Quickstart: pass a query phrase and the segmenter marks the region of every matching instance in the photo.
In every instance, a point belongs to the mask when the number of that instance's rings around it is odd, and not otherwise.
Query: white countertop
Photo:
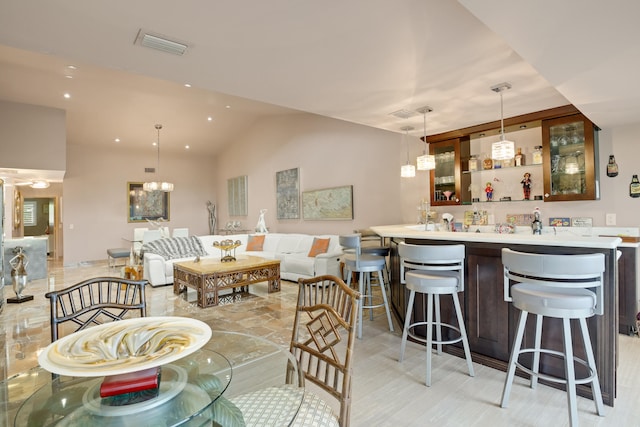
[[[585,236],[568,233],[553,234],[548,232],[541,235],[535,235],[521,231],[514,234],[499,234],[492,232],[458,232],[424,231],[424,225],[401,224],[369,227],[380,236],[389,238],[393,237],[404,238],[443,240],[470,242],[497,243],[551,246],[597,248],[611,249],[621,246],[627,246],[627,244],[622,244],[622,239],[618,237]],[[637,246],[637,244],[629,245],[630,246]]]

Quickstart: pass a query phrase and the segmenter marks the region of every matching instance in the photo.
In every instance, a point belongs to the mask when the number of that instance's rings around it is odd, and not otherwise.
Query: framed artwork
[[[170,192],[154,191],[148,192],[143,190],[143,182],[127,182],[128,211],[128,222],[143,222],[147,220],[157,220],[162,219],[168,221],[170,220]]]
[[[22,219],[22,205],[23,201],[21,193],[16,188],[14,191],[14,210],[13,223],[13,227],[17,229],[20,227]]]
[[[353,195],[352,186],[343,186],[331,188],[302,192],[303,220],[349,220],[353,219]]]
[[[248,202],[247,200],[248,188],[248,178],[246,175],[229,179],[227,180],[228,192],[228,204],[229,216],[247,216],[248,212],[247,206]]]
[[[276,172],[276,185],[277,219],[296,219],[300,218],[300,205],[299,182],[299,167],[287,170]]]

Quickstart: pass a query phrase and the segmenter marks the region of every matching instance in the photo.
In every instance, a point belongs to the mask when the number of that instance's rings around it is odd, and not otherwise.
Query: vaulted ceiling
[[[640,2],[617,0],[514,1],[510,0],[361,0],[316,2],[295,0],[250,1],[190,0],[117,0],[98,2],[71,0],[0,0],[0,99],[66,109],[69,144],[114,144],[116,136],[122,145],[143,147],[156,139],[155,123],[162,123],[163,150],[180,150],[188,143],[195,153],[213,154],[242,134],[254,121],[272,115],[307,112],[397,132],[405,125],[415,126],[414,135],[422,135],[423,117],[415,112],[426,104],[435,110],[427,116],[427,133],[432,134],[499,119],[499,96],[489,88],[500,82],[510,82],[514,87],[504,94],[504,112],[507,117],[573,103],[601,128],[639,121],[640,113],[640,85],[632,84],[640,64],[639,27],[632,21],[640,15]],[[180,56],[154,50],[134,43],[140,30],[148,31],[188,45],[185,54]],[[390,113],[402,110],[414,116],[402,119]]]

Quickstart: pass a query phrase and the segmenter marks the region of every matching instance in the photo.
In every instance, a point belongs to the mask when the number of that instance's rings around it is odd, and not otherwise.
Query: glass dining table
[[[211,339],[198,350],[184,357],[161,366],[159,387],[156,393],[147,395],[143,392],[101,398],[99,392],[103,377],[78,377],[52,374],[40,366],[0,381],[0,425],[13,426],[136,426],[187,426],[218,425],[234,427],[257,425],[287,426],[295,418],[304,396],[304,376],[298,368],[297,362],[287,349],[263,338],[237,332],[213,331]],[[268,422],[257,422],[247,415],[248,406],[246,397],[252,395],[268,393]]]

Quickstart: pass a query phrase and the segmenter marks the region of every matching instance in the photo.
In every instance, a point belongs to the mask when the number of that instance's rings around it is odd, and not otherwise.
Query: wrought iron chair
[[[50,299],[51,321],[51,341],[56,341],[60,336],[60,324],[67,322],[75,323],[75,332],[86,328],[90,326],[123,319],[130,316],[131,312],[139,311],[140,317],[146,317],[146,309],[145,288],[147,281],[136,281],[113,277],[99,277],[86,280],[62,290],[46,293],[45,297]]]

